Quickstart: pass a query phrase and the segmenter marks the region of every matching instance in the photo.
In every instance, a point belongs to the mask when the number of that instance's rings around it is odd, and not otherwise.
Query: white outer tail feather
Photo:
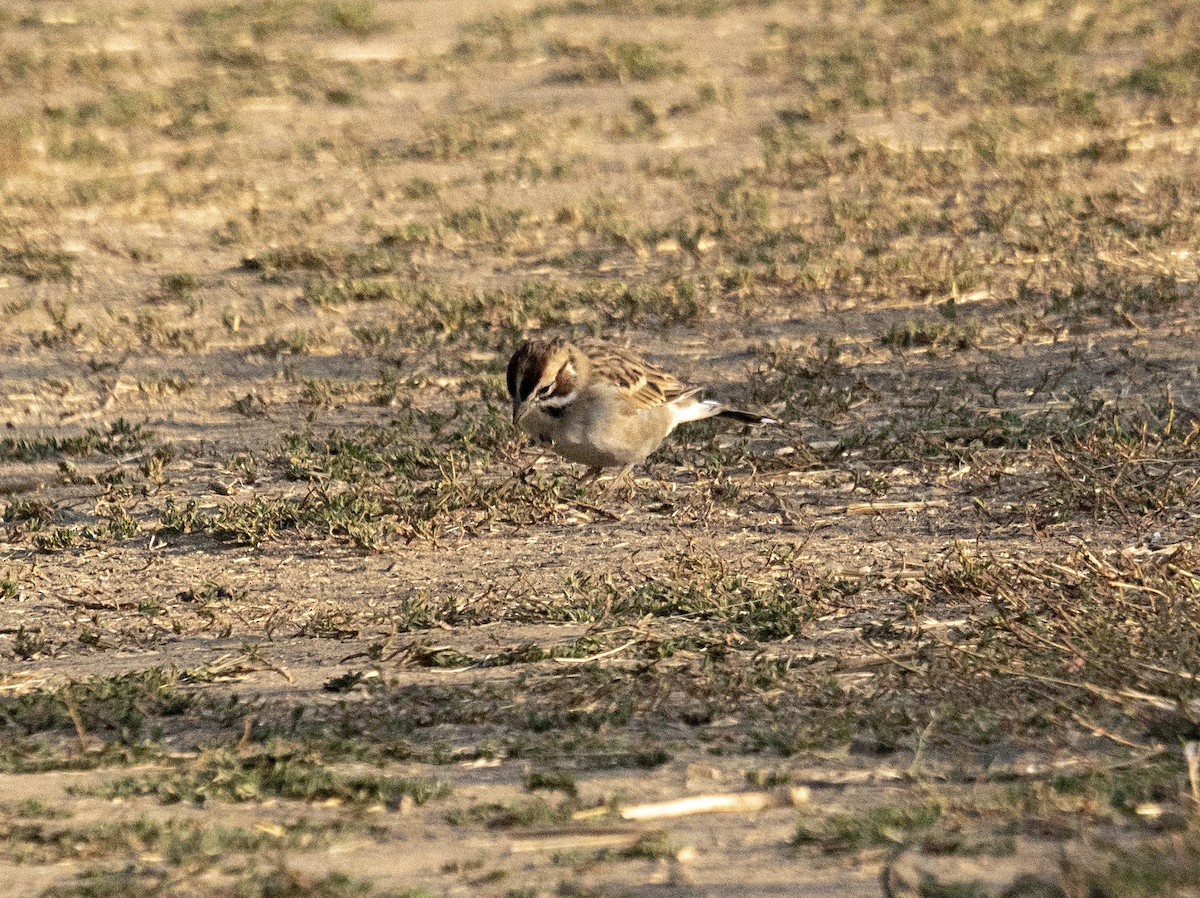
[[[688,395],[675,400],[671,405],[674,415],[673,427],[683,423],[707,419],[731,410],[722,403],[712,400],[700,400]],[[783,422],[770,417],[751,415],[739,411],[739,421],[744,416],[755,419],[746,423],[758,423],[764,425],[777,425]]]
[[[673,423],[677,426],[683,423],[707,419],[720,413],[725,408],[721,403],[711,400],[699,400],[692,397],[682,398],[671,404],[675,419]]]

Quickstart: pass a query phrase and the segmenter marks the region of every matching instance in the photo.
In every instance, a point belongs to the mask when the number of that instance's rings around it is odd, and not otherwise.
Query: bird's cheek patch
[[[567,396],[573,393],[574,387],[574,368],[569,363],[560,369],[556,377],[555,385],[552,396]]]

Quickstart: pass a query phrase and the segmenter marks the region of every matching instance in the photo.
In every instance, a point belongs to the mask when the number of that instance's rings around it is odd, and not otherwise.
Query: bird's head
[[[580,364],[578,354],[570,344],[559,339],[527,341],[512,356],[507,367],[507,387],[512,403],[514,425],[520,428],[522,420],[535,408],[553,416],[559,413],[576,396]]]

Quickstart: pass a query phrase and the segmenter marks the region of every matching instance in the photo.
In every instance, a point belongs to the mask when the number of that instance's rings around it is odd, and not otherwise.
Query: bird
[[[778,419],[728,407],[720,402],[698,398],[703,387],[686,385],[671,374],[631,352],[600,342],[573,343],[561,338],[528,340],[515,351],[507,365],[507,387],[512,403],[513,426],[568,460],[585,465],[590,469],[581,482],[596,479],[605,468],[622,468],[612,483],[620,482],[632,469],[660,447],[667,436],[680,424],[717,417],[755,425],[779,425]]]

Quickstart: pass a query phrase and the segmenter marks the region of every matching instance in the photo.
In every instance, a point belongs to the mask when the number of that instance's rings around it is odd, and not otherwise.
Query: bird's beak
[[[522,404],[519,399],[514,398],[512,403],[513,415],[513,419],[512,417],[514,427],[518,426],[522,411]]]

